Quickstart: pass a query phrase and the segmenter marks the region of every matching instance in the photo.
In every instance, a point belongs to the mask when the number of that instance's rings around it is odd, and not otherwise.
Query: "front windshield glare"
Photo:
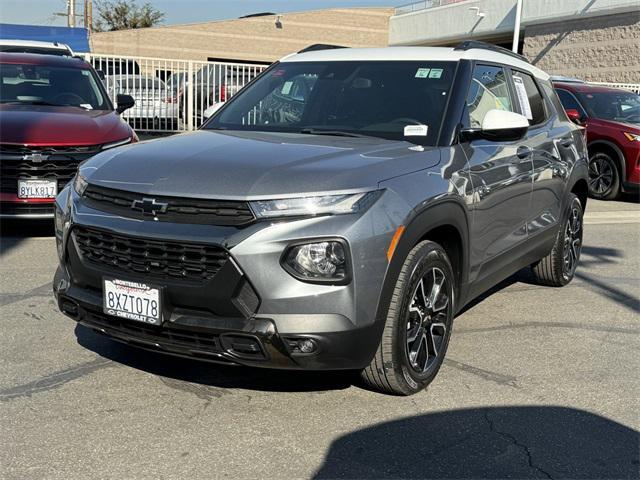
[[[401,61],[336,61],[332,62],[286,62],[274,66],[249,87],[232,99],[230,103],[205,125],[204,129],[219,129],[316,134],[348,134],[374,136],[390,139],[404,140],[425,145],[435,145],[446,106],[456,62]]]
[[[590,116],[601,119],[606,120],[640,124],[640,96],[632,92],[618,91],[613,91],[609,92],[586,92],[579,93],[580,98],[584,104]]]
[[[59,67],[52,67],[44,65],[0,64],[0,103],[13,103],[60,106],[72,106],[90,110],[106,110],[111,109],[109,102],[98,86],[96,79],[90,70],[86,69]]]

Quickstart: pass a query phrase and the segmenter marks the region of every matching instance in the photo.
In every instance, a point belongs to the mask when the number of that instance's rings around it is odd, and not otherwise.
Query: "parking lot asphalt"
[[[639,478],[640,319],[640,205],[633,202],[590,202],[587,211],[583,252],[576,279],[564,289],[535,286],[525,269],[484,295],[457,317],[445,365],[428,390],[409,398],[387,396],[365,390],[347,373],[293,373],[211,365],[135,350],[81,328],[58,312],[51,293],[51,282],[57,261],[51,226],[23,222],[2,224],[0,277],[0,439],[0,478],[635,478]]]

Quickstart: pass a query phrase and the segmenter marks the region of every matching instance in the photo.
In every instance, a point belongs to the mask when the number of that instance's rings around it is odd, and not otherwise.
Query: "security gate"
[[[100,74],[110,96],[115,103],[118,94],[129,94],[135,99],[135,106],[121,114],[136,130],[154,132],[177,132],[197,129],[203,122],[206,110],[211,106],[224,102],[264,70],[267,65],[260,65],[225,62],[208,62],[164,59],[144,57],[87,54],[86,58]]]

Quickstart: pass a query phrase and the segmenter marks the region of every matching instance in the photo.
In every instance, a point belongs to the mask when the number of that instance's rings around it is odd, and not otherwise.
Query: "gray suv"
[[[74,181],[56,199],[56,237],[60,264],[53,285],[60,310],[81,324],[128,344],[169,354],[229,364],[289,369],[356,370],[371,388],[394,394],[414,394],[434,379],[443,361],[455,315],[473,298],[523,267],[531,266],[539,283],[561,287],[572,280],[580,254],[583,212],[587,201],[587,154],[581,129],[567,119],[546,74],[511,52],[468,41],[455,48],[402,47],[373,49],[311,48],[279,60],[225,104],[198,132],[111,149],[82,164]]]

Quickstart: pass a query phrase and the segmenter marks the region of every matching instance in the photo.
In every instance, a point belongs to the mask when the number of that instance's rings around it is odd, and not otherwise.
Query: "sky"
[[[165,24],[172,24],[200,22],[233,18],[252,13],[261,12],[271,12],[280,13],[336,7],[395,6],[405,3],[410,3],[411,0],[275,0],[138,0],[139,5],[148,2],[159,10],[165,12]],[[0,23],[12,23],[42,25],[55,25],[66,26],[67,17],[55,16],[55,12],[66,12],[66,0],[0,0]],[[78,14],[82,13],[83,0],[76,0]],[[93,0],[95,4],[100,0]]]

